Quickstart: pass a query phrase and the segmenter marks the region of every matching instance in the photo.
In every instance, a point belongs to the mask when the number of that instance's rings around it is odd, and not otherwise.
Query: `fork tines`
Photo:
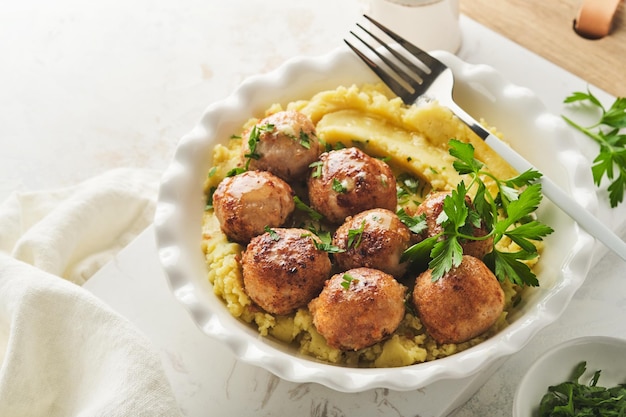
[[[378,45],[373,46],[371,41],[367,42],[364,38],[354,31],[349,31],[360,43],[367,47],[366,53],[345,39],[346,44],[365,62],[392,91],[407,103],[413,102],[422,93],[420,87],[425,79],[437,76],[444,68],[443,64],[424,51],[373,19],[368,16],[363,16],[392,41],[395,45],[385,41],[362,25],[357,22],[357,27]],[[402,51],[401,46],[406,52]]]

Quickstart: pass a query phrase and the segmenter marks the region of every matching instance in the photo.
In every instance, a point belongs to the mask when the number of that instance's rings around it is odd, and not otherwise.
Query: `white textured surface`
[[[0,202],[13,190],[33,190],[73,184],[114,167],[136,166],[163,169],[169,161],[176,143],[198,120],[204,108],[210,103],[226,96],[246,77],[273,69],[292,56],[323,54],[341,44],[347,27],[352,25],[367,5],[361,0],[338,1],[240,0],[217,1],[195,0],[142,0],[132,1],[27,0],[0,2],[0,159]]]
[[[366,6],[366,0],[266,1],[231,0],[222,2],[185,0],[83,2],[76,0],[0,2],[0,147],[0,201],[15,189],[29,190],[69,185],[117,166],[165,168],[180,137],[197,122],[206,105],[228,95],[246,76],[271,70],[292,56],[323,54],[336,47]],[[155,254],[153,237],[150,229],[88,283],[88,288],[134,322],[159,349],[184,413],[189,416],[220,415],[307,415],[316,416],[387,415],[427,417],[415,405],[430,402],[454,403],[446,396],[423,398],[420,392],[400,393],[382,389],[359,394],[339,394],[316,385],[299,386],[279,380],[266,372],[234,361],[227,350],[204,336],[170,294]],[[600,260],[559,321],[538,334],[526,348],[506,361],[478,392],[454,416],[510,416],[515,388],[530,363],[543,351],[557,342],[590,333],[626,337],[622,319],[626,313],[626,281],[622,276],[623,264],[611,253]],[[462,19],[463,43],[458,55],[467,62],[491,64],[513,83],[531,88],[554,114],[563,113],[562,99],[573,90],[584,90],[588,84],[467,19]],[[601,218],[623,233],[624,211],[601,206]],[[595,146],[582,140],[578,144],[592,158]],[[600,92],[601,99],[608,103],[611,97]]]

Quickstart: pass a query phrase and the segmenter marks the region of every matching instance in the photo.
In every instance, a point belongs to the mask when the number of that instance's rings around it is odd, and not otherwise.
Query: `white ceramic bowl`
[[[583,281],[590,267],[593,239],[547,200],[537,211],[542,220],[557,231],[548,237],[538,273],[541,286],[528,292],[511,317],[512,324],[494,337],[468,350],[440,360],[399,368],[375,369],[353,369],[326,364],[298,354],[295,349],[259,336],[255,330],[232,317],[221,302],[212,292],[201,250],[201,218],[205,203],[203,183],[211,164],[211,150],[220,138],[227,138],[249,118],[261,115],[270,104],[309,98],[317,92],[346,85],[378,81],[366,66],[345,47],[321,57],[292,59],[271,73],[250,78],[225,100],[211,105],[195,128],[179,142],[173,161],[163,176],[155,219],[158,252],[174,295],[188,310],[203,332],[227,345],[240,360],[262,367],[280,377],[293,382],[316,382],[340,391],[356,392],[374,388],[387,388],[395,390],[414,390],[440,380],[463,378],[480,372],[504,357],[520,350],[538,331],[554,321],[562,312]],[[538,98],[530,90],[510,84],[491,67],[464,63],[453,55],[441,52],[436,56],[452,68],[456,78],[455,95],[457,101],[477,118],[482,117],[505,134],[507,140],[542,171],[573,193],[580,203],[594,212],[597,205],[595,190],[589,174],[588,163],[571,145],[571,133],[560,118],[549,114]]]
[[[540,402],[542,398],[548,391],[548,387],[569,380],[576,365],[583,361],[587,362],[586,371],[578,381],[582,384],[587,384],[595,371],[602,370],[597,386],[612,387],[626,382],[626,340],[602,336],[588,336],[567,341],[551,348],[539,357],[529,369],[521,381],[515,396],[513,407],[513,417],[530,417],[537,416]]]

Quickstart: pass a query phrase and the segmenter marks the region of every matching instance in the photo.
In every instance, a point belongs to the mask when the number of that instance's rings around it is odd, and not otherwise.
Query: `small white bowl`
[[[527,417],[538,416],[539,405],[542,398],[548,391],[548,386],[560,384],[570,379],[575,368],[581,361],[587,361],[586,371],[578,381],[583,384],[587,384],[595,371],[602,370],[597,385],[604,387],[612,387],[622,383],[626,383],[626,340],[603,336],[587,336],[567,341],[553,347],[544,353],[529,369],[521,381],[515,396],[513,406],[513,417]]]

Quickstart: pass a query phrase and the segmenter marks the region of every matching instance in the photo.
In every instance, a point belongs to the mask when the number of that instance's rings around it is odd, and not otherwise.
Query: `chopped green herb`
[[[332,190],[338,193],[345,193],[347,192],[347,188],[338,180],[339,179],[333,178],[332,185]]]
[[[332,244],[332,236],[330,232],[321,230],[316,230],[312,228],[308,228],[319,238],[319,242],[312,238],[313,243],[317,249],[330,253],[341,253],[346,251]]]
[[[366,222],[364,219],[358,229],[349,229],[348,232],[347,249],[354,248],[354,249],[358,248],[361,243],[364,230]]]
[[[416,178],[407,174],[399,176],[399,179],[402,184],[402,186],[414,194],[418,193],[420,189],[420,183],[419,179]]]
[[[210,178],[214,176],[217,171],[217,166],[216,168],[215,166],[211,168],[208,174],[209,179]]]
[[[327,144],[326,150],[329,151],[334,150],[338,150],[343,149],[347,147],[345,144],[340,141],[338,141],[333,145]]]
[[[258,142],[260,141],[261,133],[266,132],[272,132],[275,128],[274,124],[268,123],[264,125],[254,125],[251,130],[248,140],[249,153],[247,153],[243,156],[247,159],[245,166],[245,170],[248,170],[251,159],[260,159],[261,155],[256,150]]]
[[[293,198],[295,205],[296,209],[297,209],[306,213],[313,220],[317,221],[321,220],[324,216],[310,207],[301,200],[298,196],[294,196]]]
[[[213,196],[216,190],[216,187],[211,187],[207,196],[207,201],[205,206],[205,210],[212,210],[213,208]]]
[[[310,149],[311,145],[311,140],[308,134],[306,133],[302,130],[300,130],[299,138],[299,142],[301,146],[307,149]]]
[[[309,168],[313,168],[311,175],[312,178],[317,178],[321,177],[322,173],[323,162],[321,161],[315,161],[309,165]]]
[[[275,241],[279,241],[280,239],[280,235],[274,230],[268,226],[267,225],[264,227],[264,231],[269,234],[270,238]]]
[[[548,388],[548,392],[542,397],[539,408],[539,417],[586,416],[620,417],[626,415],[626,382],[611,388],[602,387],[597,385],[602,370],[595,371],[588,385],[578,382],[586,370],[586,364],[584,360],[576,366],[570,380]]]
[[[346,290],[348,290],[349,289],[352,282],[358,283],[358,279],[354,278],[354,277],[347,273],[344,273],[342,277],[342,279],[341,286]]]
[[[422,233],[427,227],[426,219],[426,215],[422,214],[417,216],[411,216],[402,208],[397,211],[398,217],[402,223],[406,225],[413,233],[418,234]]]
[[[397,185],[396,190],[399,203],[404,204],[409,199],[416,196],[420,196],[423,194],[425,185],[417,178],[409,174],[403,173],[398,176],[396,180]]]
[[[240,167],[237,167],[233,168],[226,173],[226,177],[230,177],[238,175],[247,171],[247,169],[245,168]]]

